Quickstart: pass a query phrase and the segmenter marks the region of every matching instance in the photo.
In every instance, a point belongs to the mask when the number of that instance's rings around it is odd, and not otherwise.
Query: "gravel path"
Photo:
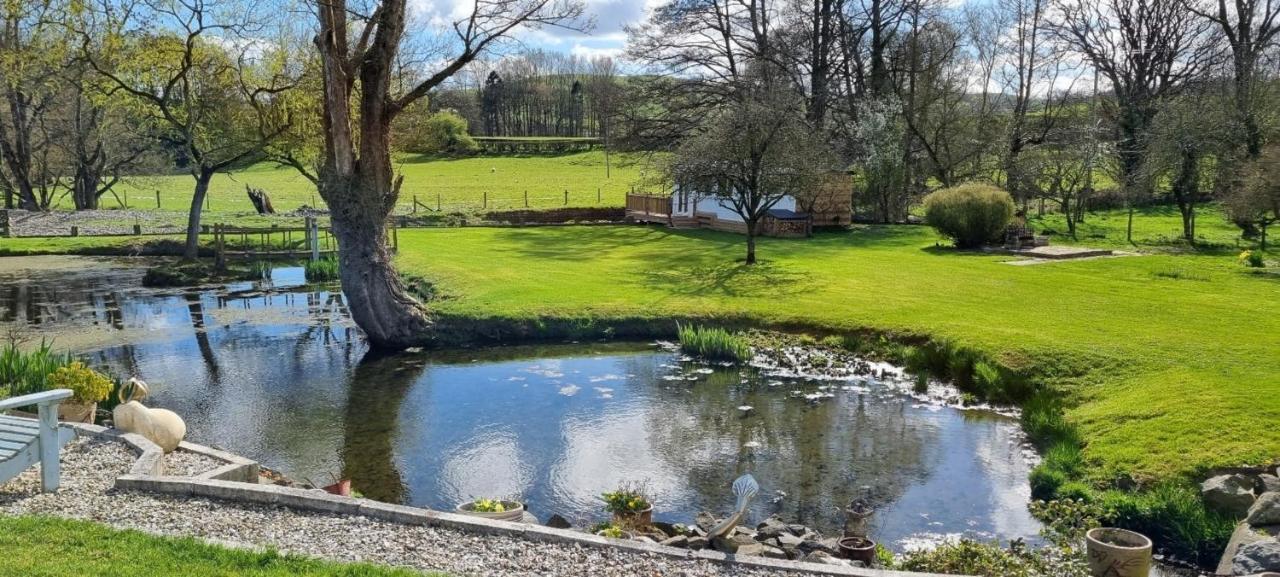
[[[469,575],[491,576],[530,575],[562,577],[641,576],[674,576],[685,577],[793,575],[789,573],[740,568],[699,560],[686,560],[600,548],[541,543],[503,536],[483,536],[454,530],[393,524],[356,516],[335,516],[296,511],[279,507],[250,506],[206,500],[112,491],[114,478],[126,472],[135,456],[119,442],[100,440],[80,440],[64,448],[61,490],[55,494],[40,494],[37,467],[0,486],[0,515],[42,514],[91,520],[154,533],[193,536],[236,545],[271,545],[284,551],[343,561],[363,561],[449,573],[454,576]]]
[[[202,454],[179,449],[169,454],[164,457],[164,471],[165,475],[182,476],[195,476],[212,470],[221,466],[226,463]]]

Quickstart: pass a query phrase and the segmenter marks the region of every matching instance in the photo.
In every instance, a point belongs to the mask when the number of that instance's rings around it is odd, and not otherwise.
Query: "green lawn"
[[[320,577],[401,577],[422,576],[419,572],[360,564],[341,564],[270,552],[235,550],[214,546],[192,539],[163,538],[132,531],[118,531],[96,523],[37,517],[0,517],[0,575],[20,575],[24,577],[132,577],[140,575],[198,577],[276,577],[297,576]]]
[[[1182,238],[1182,223],[1180,213],[1175,205],[1159,205],[1135,209],[1133,243],[1126,241],[1128,217],[1127,211],[1120,209],[1092,212],[1087,214],[1084,222],[1078,223],[1076,239],[1070,238],[1065,220],[1060,213],[1052,213],[1029,219],[1029,224],[1038,232],[1049,233],[1054,244],[1074,244],[1123,249],[1165,247],[1187,247]],[[1254,242],[1242,240],[1240,229],[1226,219],[1220,207],[1215,204],[1207,204],[1197,209],[1196,224],[1197,241],[1208,248],[1250,248]]]
[[[90,236],[68,237],[32,237],[0,238],[0,256],[14,256],[60,254],[102,254],[108,251],[130,253],[138,252],[140,247],[147,244],[168,241],[176,243],[184,243],[184,237],[180,235],[163,235],[155,236]]]
[[[1072,393],[1074,404],[1068,415],[1084,436],[1091,475],[1100,480],[1123,471],[1148,480],[1197,473],[1211,467],[1280,459],[1280,356],[1280,274],[1252,274],[1227,255],[1167,254],[1021,266],[1002,264],[1008,257],[961,253],[942,247],[930,228],[908,226],[870,227],[803,240],[762,239],[760,246],[761,266],[742,267],[743,237],[728,234],[616,226],[521,229],[440,229],[400,231],[400,269],[428,278],[448,297],[433,304],[440,312],[479,319],[573,318],[598,320],[665,317],[744,318],[767,324],[791,324],[834,330],[870,329],[942,337],[982,350],[1009,367],[1033,370],[1050,385]]]
[[[435,207],[438,196],[444,210],[481,210],[486,191],[489,197],[488,209],[524,208],[524,191],[529,193],[531,208],[564,207],[564,191],[569,190],[569,206],[622,206],[625,192],[640,184],[642,170],[648,177],[659,173],[642,155],[613,153],[608,179],[602,150],[555,155],[524,155],[480,156],[456,159],[430,158],[413,155],[398,155],[398,168],[405,177],[398,212],[410,212],[415,194],[422,203]],[[311,183],[291,168],[281,168],[271,164],[260,164],[234,173],[217,175],[211,184],[209,210],[219,213],[246,212],[254,210],[245,193],[245,184],[267,190],[277,211],[289,211],[304,205],[315,207],[322,203]],[[132,178],[116,188],[121,203],[127,194],[129,207],[137,209],[156,209],[156,190],[160,193],[160,209],[184,211],[189,207],[194,181],[188,174]],[[118,208],[117,197],[107,195],[103,200],[103,208]]]

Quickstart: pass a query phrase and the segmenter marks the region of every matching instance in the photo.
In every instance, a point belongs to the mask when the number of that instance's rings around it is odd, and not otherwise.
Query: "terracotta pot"
[[[85,403],[69,399],[62,402],[58,405],[58,414],[59,420],[67,422],[94,424],[95,420],[97,403]]]
[[[1095,577],[1147,577],[1150,569],[1152,553],[1152,543],[1150,539],[1136,532],[1115,528],[1096,528],[1087,532],[1086,537],[1087,558],[1091,574]]]
[[[636,512],[614,512],[613,519],[616,524],[646,527],[652,525],[652,520],[653,506],[651,503],[646,509]]]
[[[342,479],[335,483],[324,487],[321,489],[331,494],[342,496],[351,496],[351,479]]]
[[[490,519],[517,522],[522,520],[525,509],[524,504],[516,501],[505,501],[501,501],[505,510],[501,512],[480,512],[474,511],[475,501],[463,503],[456,507],[456,511],[462,514]]]
[[[838,547],[842,555],[846,558],[851,560],[860,561],[867,567],[871,567],[874,563],[876,558],[876,543],[864,537],[848,537],[838,540]]]

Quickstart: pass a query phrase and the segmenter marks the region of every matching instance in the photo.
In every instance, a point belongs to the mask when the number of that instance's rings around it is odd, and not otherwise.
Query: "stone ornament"
[[[182,418],[171,410],[145,407],[140,401],[150,393],[145,382],[132,377],[118,392],[120,403],[113,411],[114,426],[121,431],[139,434],[157,445],[166,453],[172,453],[184,439],[186,432],[186,425]]]

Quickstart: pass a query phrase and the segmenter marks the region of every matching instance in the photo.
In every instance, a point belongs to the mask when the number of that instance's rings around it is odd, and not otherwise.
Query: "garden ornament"
[[[759,493],[759,486],[755,479],[749,474],[745,474],[734,481],[732,488],[736,501],[735,511],[728,517],[710,530],[707,535],[708,540],[729,534],[744,517],[751,500]]]
[[[146,407],[139,401],[148,395],[149,391],[145,382],[132,378],[118,390],[119,405],[113,410],[114,426],[121,431],[138,434],[157,444],[166,454],[174,451],[185,437],[186,425],[182,418],[170,410]]]

